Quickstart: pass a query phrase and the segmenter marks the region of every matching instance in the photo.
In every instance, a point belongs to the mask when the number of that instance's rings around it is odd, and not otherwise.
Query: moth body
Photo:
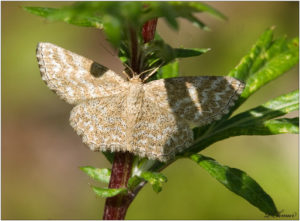
[[[133,118],[137,116],[141,108],[142,100],[143,100],[144,92],[143,85],[141,81],[129,81],[129,87],[127,96],[126,101],[126,112],[128,115],[126,116],[132,116]]]
[[[126,97],[126,101],[124,106],[124,110],[122,112],[123,117],[126,121],[127,128],[126,131],[126,135],[127,139],[126,140],[126,149],[130,151],[133,149],[132,145],[133,137],[134,126],[135,126],[138,120],[142,105],[144,93],[143,85],[141,80],[134,79],[129,81],[129,87],[128,92]]]

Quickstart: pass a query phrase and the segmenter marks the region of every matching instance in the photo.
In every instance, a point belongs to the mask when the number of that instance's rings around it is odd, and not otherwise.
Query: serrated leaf
[[[264,32],[255,45],[254,45],[249,54],[244,57],[236,68],[229,73],[229,76],[235,77],[241,80],[245,81],[246,85],[244,90],[241,96],[242,98],[240,103],[266,84],[284,73],[298,63],[299,58],[298,43],[298,39],[294,39],[288,42],[285,37],[273,40],[273,29],[271,28]]]
[[[274,203],[271,197],[263,190],[259,184],[244,172],[240,170],[235,168],[231,168],[227,166],[224,166],[220,164],[213,159],[199,154],[193,154],[190,158],[207,171],[210,175],[216,179],[231,191],[242,197],[250,203],[259,209],[266,214],[274,216],[278,215],[278,212]]]
[[[192,49],[180,48],[175,48],[174,50],[176,58],[185,58],[189,57],[198,56],[207,52],[210,51],[210,48],[204,48],[200,49],[196,48]]]
[[[250,70],[252,66],[255,61],[263,51],[264,51],[271,45],[273,37],[273,29],[275,28],[269,28],[262,34],[246,56],[243,57],[239,63],[228,75],[244,81],[246,82],[246,81],[250,74]]]
[[[143,16],[142,14],[142,19],[144,22],[151,19],[159,17],[164,18],[169,25],[176,30],[178,29],[178,24],[175,18],[182,18],[186,19],[190,21],[198,27],[209,30],[208,28],[203,22],[193,15],[193,13],[205,12],[213,15],[224,20],[225,16],[215,9],[203,3],[197,2],[147,2],[148,9],[145,10]]]
[[[101,188],[93,186],[91,186],[91,187],[95,194],[101,197],[111,197],[115,196],[119,194],[126,193],[128,189],[124,188],[115,189]]]
[[[93,179],[101,182],[108,183],[109,183],[110,178],[111,174],[111,170],[106,168],[101,168],[103,169],[93,167],[91,166],[82,166],[84,167],[80,167],[80,169]]]
[[[154,172],[144,171],[146,172],[142,172],[140,177],[144,179],[152,185],[153,190],[157,193],[159,193],[162,189],[162,184],[168,181],[167,180],[167,179],[163,174]]]
[[[299,57],[298,50],[298,46],[289,43],[287,43],[291,46],[289,47],[281,53],[276,55],[266,62],[262,68],[254,74],[253,74],[248,78],[246,86],[242,96],[244,97],[248,97],[264,85],[273,80],[279,76],[284,73],[296,64],[298,63]]]
[[[281,130],[280,128],[274,129],[273,125],[274,121],[266,122],[266,121],[283,115],[299,108],[298,97],[298,90],[272,100],[263,105],[257,107],[246,112],[237,115],[229,120],[227,119],[236,108],[242,103],[253,93],[265,84],[295,65],[298,60],[298,38],[288,42],[285,37],[280,38],[273,41],[273,28],[265,31],[251,50],[249,54],[242,59],[240,63],[229,75],[246,81],[246,88],[237,102],[235,106],[231,108],[230,113],[224,116],[223,119],[210,125],[205,126],[201,128],[194,128],[194,135],[196,142],[186,151],[185,155],[201,151],[211,144],[218,141],[229,137],[243,135],[263,135],[280,133],[289,128],[292,134],[298,129],[290,125],[285,125],[286,128]],[[261,133],[253,127],[261,128]],[[285,124],[276,124],[279,126]],[[293,58],[292,54],[296,55]]]
[[[176,4],[180,4],[185,3],[187,7],[191,8],[195,10],[195,12],[206,12],[217,17],[221,19],[226,19],[226,16],[219,11],[208,5],[201,2],[172,2],[170,3]]]
[[[207,12],[216,15],[220,17],[220,13],[207,5],[194,3],[189,4],[185,3],[179,6],[170,2],[128,2],[123,1],[118,2],[77,2],[71,5],[58,8],[32,7],[24,7],[25,10],[31,13],[45,18],[52,21],[61,21],[78,26],[93,27],[103,29],[108,39],[117,49],[123,41],[131,41],[127,30],[134,29],[138,34],[134,37],[141,38],[141,34],[140,30],[144,23],[154,18],[160,17],[164,18],[170,26],[178,30],[178,23],[176,20],[177,17],[182,17],[187,19],[201,28],[207,29],[203,22],[192,14],[194,12]],[[170,57],[163,57],[163,59],[166,63],[174,59],[172,56]],[[129,57],[122,57],[123,60]]]
[[[170,5],[173,6],[173,10],[175,11],[176,17],[181,17],[186,19],[190,21],[198,27],[199,27],[205,30],[209,30],[209,29],[203,22],[193,15],[193,13],[205,12],[213,15],[219,18],[223,19],[227,18],[224,15],[217,10],[201,2],[185,2],[175,1],[173,2],[169,2]]]
[[[158,79],[167,78],[178,77],[179,73],[179,65],[178,61],[174,61],[174,62],[168,64],[159,69],[158,74],[157,72],[157,77]]]

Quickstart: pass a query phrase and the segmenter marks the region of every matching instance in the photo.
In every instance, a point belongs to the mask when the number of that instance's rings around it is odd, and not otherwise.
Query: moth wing
[[[119,94],[107,97],[99,98],[82,102],[74,107],[71,112],[70,119],[70,123],[78,135],[82,136],[83,141],[91,150],[96,151],[126,151],[126,127],[127,129],[126,120],[122,116],[122,112],[124,109],[124,100],[126,99],[124,93],[119,93]]]
[[[53,90],[65,101],[72,104],[76,104],[84,100],[113,95],[119,93],[126,85],[126,80],[112,71],[101,65],[93,61],[50,43],[39,43],[37,47],[37,51],[36,53],[42,78],[51,90]]]
[[[243,90],[244,84],[240,81],[232,77],[214,76],[202,76],[198,77],[184,77],[163,79],[152,81],[144,85],[145,94],[152,102],[157,104],[161,108],[175,114],[179,118],[184,119],[192,126],[202,126],[210,123],[211,121],[220,119],[222,115],[228,113],[231,106],[234,105],[234,102],[239,96]]]
[[[186,122],[169,111],[160,107],[156,102],[154,102],[146,96],[144,98],[141,110],[138,116],[133,129],[133,135],[132,143],[129,145],[133,148],[132,152],[142,157],[146,157],[152,159],[157,159],[161,161],[167,161],[175,156],[176,153],[181,151],[191,145],[193,141],[193,134],[189,126]]]

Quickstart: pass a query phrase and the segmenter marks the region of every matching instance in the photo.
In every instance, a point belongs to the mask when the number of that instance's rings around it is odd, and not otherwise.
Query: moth
[[[173,158],[175,154],[189,147],[193,142],[193,135],[192,128],[196,126],[202,126],[219,119],[228,112],[243,90],[244,84],[240,81],[231,77],[215,76],[181,77],[156,80],[146,83],[146,79],[154,72],[150,73],[144,78],[140,78],[141,74],[135,73],[131,77],[118,74],[91,60],[49,43],[39,43],[37,47],[37,58],[42,78],[50,89],[54,91],[58,96],[70,104],[74,105],[70,117],[70,123],[77,133],[82,136],[83,141],[92,151],[128,151],[138,156],[161,161],[167,161]]]

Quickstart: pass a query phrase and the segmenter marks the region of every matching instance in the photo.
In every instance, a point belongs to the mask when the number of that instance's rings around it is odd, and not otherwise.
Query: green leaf
[[[174,62],[168,64],[159,69],[158,74],[157,72],[157,77],[158,79],[167,78],[177,77],[179,74],[179,66],[178,61],[174,61]]]
[[[148,8],[144,10],[144,12],[142,15],[142,19],[144,22],[149,20],[155,18],[159,17],[164,18],[169,25],[176,30],[178,29],[178,24],[175,18],[184,18],[190,21],[198,27],[208,30],[208,28],[203,22],[193,15],[193,13],[205,12],[213,15],[224,20],[225,16],[215,9],[203,3],[197,2],[147,2]]]
[[[269,120],[264,122],[260,125],[256,125],[253,132],[251,133],[258,134],[270,135],[279,134],[284,134],[289,133],[298,134],[299,132],[299,118],[297,117],[295,118],[285,118]]]
[[[210,174],[210,175],[216,179],[231,191],[242,197],[250,203],[259,209],[266,214],[274,216],[278,215],[278,212],[274,203],[271,197],[261,188],[259,184],[244,172],[240,170],[235,168],[231,168],[227,166],[224,166],[220,164],[213,159],[199,154],[195,154],[189,157]]]
[[[194,130],[195,142],[189,149],[189,151],[185,154],[189,154],[201,151],[202,150],[211,144],[229,137],[244,135],[268,135],[284,133],[288,132],[291,133],[295,133],[298,129],[296,123],[297,119],[292,119],[288,120],[286,119],[270,121],[268,120],[282,116],[288,113],[299,109],[299,91],[297,90],[284,95],[283,95],[271,100],[264,104],[249,110],[241,113],[229,119],[214,127],[208,128],[209,126],[204,127],[200,128]]]
[[[90,166],[83,166],[85,167],[80,167],[80,169],[93,179],[101,182],[108,183],[109,183],[110,178],[111,174],[111,170],[106,168],[100,169],[101,168],[97,168]]]
[[[299,124],[299,119],[297,118],[282,118],[280,119],[266,120],[266,121],[258,119],[256,120],[244,122],[240,124],[228,126],[229,127],[224,127],[218,130],[218,132],[213,136],[214,142],[227,138],[235,136],[246,135],[271,135],[291,133],[297,134],[299,131],[298,122]],[[211,142],[213,141],[211,140],[206,140]]]
[[[238,125],[242,123],[250,123],[257,119],[262,120],[266,120],[282,116],[288,113],[299,109],[299,91],[297,90],[284,95],[282,95],[269,101],[264,104],[241,113],[233,117],[229,120],[227,121],[226,125]]]
[[[215,9],[203,3],[199,2],[185,2],[176,1],[172,2],[169,2],[169,5],[172,6],[173,10],[173,15],[176,15],[176,17],[181,17],[186,19],[192,22],[196,26],[205,30],[209,30],[209,29],[203,22],[193,15],[193,13],[206,12],[215,16],[222,19],[223,19],[227,18],[221,13]]]
[[[265,52],[267,48],[271,45],[273,37],[273,29],[275,28],[269,28],[261,35],[248,54],[242,58],[238,65],[231,71],[228,75],[244,81],[246,81],[250,74],[250,70],[252,66],[255,61],[264,50]]]
[[[287,71],[291,68],[296,64],[297,64],[299,59],[298,48],[298,42],[294,44],[291,44],[291,42],[288,42],[288,48],[275,56],[272,57],[266,61],[263,67],[254,74],[253,74],[248,78],[246,86],[242,96],[244,97],[248,97],[264,85],[276,78]]]
[[[24,10],[32,14],[47,18],[48,17],[52,15],[53,14],[57,13],[60,10],[55,8],[38,7],[23,7]]]
[[[140,177],[136,175],[134,176],[129,178],[127,186],[128,186],[128,189],[132,190],[138,186],[143,179]]]
[[[129,48],[128,50],[129,46],[126,44],[121,42],[121,46],[120,44],[118,55],[122,63],[128,63],[128,61],[130,57]]]
[[[141,31],[143,24],[151,19],[160,17],[165,19],[170,26],[178,30],[178,23],[176,20],[177,17],[182,17],[187,19],[198,26],[204,29],[208,29],[203,22],[193,15],[194,12],[207,12],[222,18],[222,14],[210,7],[201,3],[191,3],[175,4],[171,2],[129,2],[121,1],[119,2],[77,2],[73,4],[59,8],[31,7],[24,7],[24,9],[30,13],[43,17],[51,21],[62,21],[73,25],[103,29],[109,41],[117,48],[126,41],[129,42],[130,38],[129,30],[133,30],[138,33],[136,37],[141,41],[142,36]],[[175,58],[172,57],[162,58],[166,63]],[[122,60],[127,60],[126,57],[122,56]]]
[[[91,186],[91,187],[96,195],[97,195],[101,197],[111,197],[115,196],[119,194],[126,193],[128,189],[124,188],[115,189],[101,188],[93,186]]]
[[[298,63],[299,57],[299,50],[298,52],[299,44],[298,39],[294,39],[288,42],[285,37],[273,40],[273,27],[264,32],[257,42],[250,51],[250,53],[243,58],[237,67],[235,67],[228,75],[239,79],[245,81],[246,85],[244,90],[241,96],[243,101],[244,100],[266,84],[284,73]]]
[[[188,155],[203,150],[211,144],[223,139],[234,136],[245,135],[265,135],[283,133],[287,131],[294,133],[298,130],[298,128],[286,122],[266,121],[298,109],[298,90],[272,100],[265,104],[235,116],[229,120],[227,119],[236,108],[242,103],[253,93],[265,84],[282,74],[298,62],[298,38],[288,42],[285,37],[279,38],[273,41],[273,27],[263,33],[248,55],[243,58],[238,66],[228,74],[231,76],[246,81],[246,87],[236,105],[231,109],[229,114],[225,115],[220,121],[213,123],[200,128],[194,128],[195,143],[186,151],[184,155]],[[278,127],[276,129],[272,126],[276,124]],[[297,120],[293,119],[292,123]],[[283,128],[279,128],[280,124]],[[256,131],[255,127],[259,128]]]
[[[151,184],[154,191],[158,193],[162,190],[162,184],[168,181],[167,180],[167,179],[163,174],[154,172],[144,171],[146,172],[142,172],[140,177],[144,179]]]
[[[184,2],[180,1],[182,2],[172,2],[170,3],[176,5],[181,6],[182,6],[182,4],[196,12],[206,12],[217,17],[218,18],[222,19],[226,19],[226,16],[224,15],[219,11],[208,5],[201,2]]]
[[[40,16],[48,19],[51,21],[62,21],[71,24],[79,26],[89,27],[93,27],[101,29],[103,28],[102,20],[98,17],[82,14],[78,13],[74,9],[74,11],[66,9],[67,8],[58,9],[54,8],[34,7],[24,7],[24,9],[32,14]]]
[[[185,58],[189,57],[198,56],[205,53],[211,49],[206,48],[202,49],[196,48],[192,49],[180,48],[173,48],[162,40],[162,39],[158,37],[159,40],[154,40],[150,42],[143,46],[143,50],[145,53],[145,59],[148,63],[148,65],[146,65],[145,69],[150,69],[150,68],[158,66],[162,64],[164,65],[168,65],[168,63],[172,62],[177,58]],[[167,67],[168,68],[171,66]]]
[[[153,60],[157,60],[158,59],[160,63],[162,63],[166,64],[170,62],[176,58],[175,55],[175,53],[172,47],[164,42],[163,40],[154,40],[148,43],[149,44],[144,45],[144,49],[146,57],[146,58],[144,59],[149,60],[150,64]]]
[[[210,51],[210,48],[203,48],[199,49],[197,48],[191,49],[179,48],[175,48],[174,50],[176,58],[184,58],[189,57],[198,56],[207,52]]]

